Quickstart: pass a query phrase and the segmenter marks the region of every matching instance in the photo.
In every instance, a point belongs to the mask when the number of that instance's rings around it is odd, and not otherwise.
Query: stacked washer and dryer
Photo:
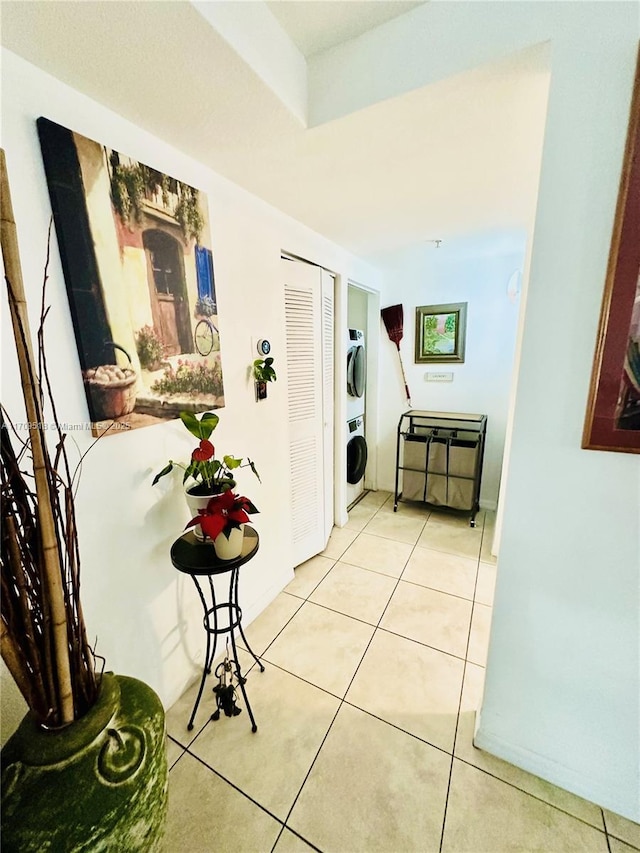
[[[351,506],[364,491],[364,477],[367,460],[367,446],[365,438],[365,418],[366,355],[364,331],[349,328],[347,351],[347,424],[346,437],[347,475],[347,507]]]

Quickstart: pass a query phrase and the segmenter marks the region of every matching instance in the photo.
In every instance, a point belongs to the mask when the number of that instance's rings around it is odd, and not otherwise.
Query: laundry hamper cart
[[[470,513],[470,526],[475,527],[475,517],[478,512],[487,420],[487,415],[409,410],[402,415],[398,424],[394,505],[395,512],[400,500],[422,502],[429,505]]]

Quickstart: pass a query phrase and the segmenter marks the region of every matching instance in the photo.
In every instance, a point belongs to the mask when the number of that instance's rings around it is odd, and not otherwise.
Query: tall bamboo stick
[[[29,430],[37,498],[37,509],[42,545],[43,568],[42,576],[47,595],[52,621],[51,635],[54,658],[61,725],[72,722],[75,716],[70,668],[66,616],[61,571],[61,561],[50,495],[47,465],[48,457],[41,428],[42,412],[40,392],[32,349],[26,303],[4,151],[0,149],[0,237],[7,284],[11,291],[9,300]],[[6,638],[2,635],[2,655],[5,655]]]

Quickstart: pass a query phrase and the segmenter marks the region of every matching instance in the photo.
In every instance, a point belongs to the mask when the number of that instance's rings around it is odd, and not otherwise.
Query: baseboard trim
[[[586,783],[582,775],[546,757],[510,743],[483,729],[481,720],[473,738],[474,746],[586,800],[635,822],[640,822],[640,812],[630,796],[628,802],[615,799],[610,786],[601,786],[596,783]]]
[[[480,507],[483,509],[493,511],[497,510],[497,500],[480,500]]]

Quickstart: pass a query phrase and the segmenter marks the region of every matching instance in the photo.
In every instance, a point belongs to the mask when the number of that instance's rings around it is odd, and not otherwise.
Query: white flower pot
[[[190,511],[190,519],[191,519],[197,516],[200,509],[206,508],[211,498],[217,496],[217,494],[199,495],[190,494],[188,490],[185,490],[185,498]],[[203,541],[207,538],[202,531],[200,525],[195,525],[192,529],[197,539]]]
[[[235,527],[229,531],[229,538],[223,532],[217,536],[213,542],[216,555],[220,560],[229,560],[234,559],[240,556],[242,550],[244,534],[244,524],[241,524],[239,529]]]

